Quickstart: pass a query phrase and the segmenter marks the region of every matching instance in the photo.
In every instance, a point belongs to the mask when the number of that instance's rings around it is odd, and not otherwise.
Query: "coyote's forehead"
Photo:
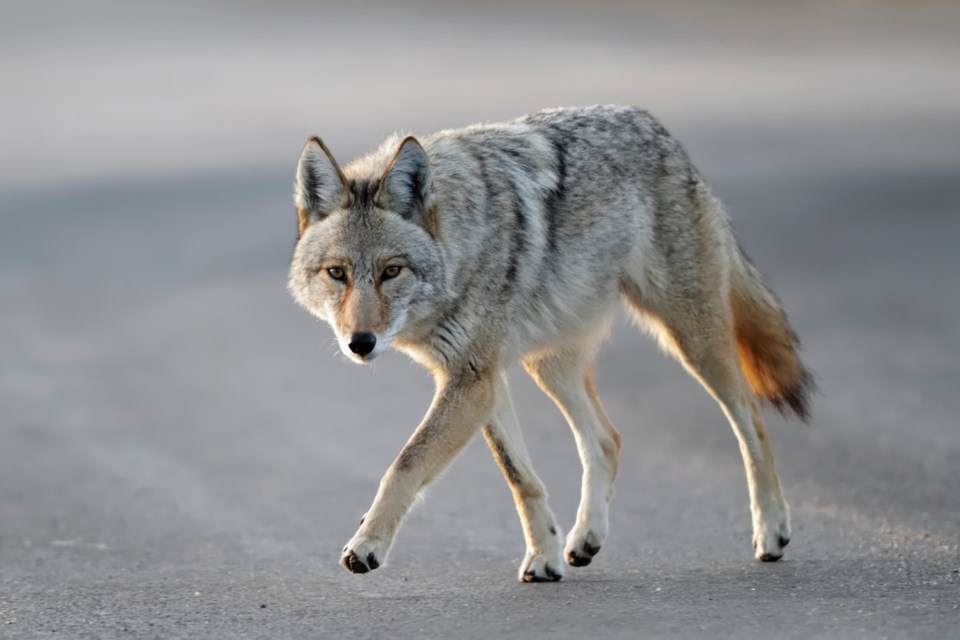
[[[407,222],[389,211],[370,206],[352,206],[332,213],[325,219],[307,229],[298,244],[295,260],[318,263],[335,258],[359,267],[372,264],[385,257],[404,256],[413,261],[430,251],[431,238],[418,227]]]

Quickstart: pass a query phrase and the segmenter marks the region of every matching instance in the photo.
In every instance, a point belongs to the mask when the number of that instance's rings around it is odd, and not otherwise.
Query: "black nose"
[[[374,348],[376,344],[376,337],[371,333],[364,332],[360,333],[357,333],[352,336],[348,346],[352,352],[361,356],[364,356],[370,353]]]

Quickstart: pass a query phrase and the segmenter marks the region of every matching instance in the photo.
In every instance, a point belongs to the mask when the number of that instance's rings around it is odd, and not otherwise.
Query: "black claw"
[[[549,530],[552,535],[556,535],[557,533],[555,526],[551,525]]]
[[[553,581],[555,582],[561,580],[562,575],[555,571],[548,565],[546,565],[544,570],[547,576],[540,576],[532,570],[525,572],[523,576],[523,582],[533,583],[534,582],[546,582]]]
[[[366,517],[366,515],[362,516],[359,522],[359,524],[362,526],[364,524]]]
[[[781,548],[786,547],[789,543],[791,538],[783,536],[779,536],[779,543]]]
[[[380,565],[376,558],[375,554],[372,552],[367,555],[367,563],[369,566],[370,570],[377,569]]]
[[[354,551],[350,551],[349,554],[344,555],[341,559],[341,565],[351,572],[361,574],[369,571],[368,567],[361,561],[359,559]]]
[[[601,549],[601,545],[593,545],[588,542],[584,542],[581,548],[581,552],[572,550],[567,554],[566,559],[569,564],[576,567],[581,567],[589,565],[594,557]]]

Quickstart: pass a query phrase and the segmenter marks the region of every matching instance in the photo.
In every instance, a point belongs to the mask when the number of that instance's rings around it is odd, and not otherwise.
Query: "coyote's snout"
[[[383,281],[379,282],[355,282],[346,269],[340,268],[343,275],[339,293],[343,296],[337,307],[333,323],[340,347],[346,355],[360,362],[368,362],[386,350],[399,327],[390,327],[398,319],[391,316],[390,309]],[[391,268],[389,272],[393,273],[396,268]]]
[[[332,326],[344,354],[365,363],[395,345],[432,370],[438,390],[428,413],[384,476],[375,500],[343,552],[341,563],[355,574],[376,569],[384,562],[399,525],[416,497],[480,429],[513,492],[528,548],[518,574],[523,581],[560,580],[565,564],[584,567],[600,550],[608,532],[608,510],[622,442],[593,385],[590,363],[619,299],[720,403],[741,445],[749,490],[756,558],[777,561],[791,537],[789,519],[757,399],[806,419],[813,380],[797,355],[797,338],[776,298],[737,245],[722,208],[679,145],[650,114],[634,108],[592,107],[543,111],[509,122],[441,132],[420,139],[392,137],[380,148],[341,169],[320,139],[311,137],[301,153],[295,184],[300,236],[290,266],[290,289],[297,302]],[[575,524],[565,538],[549,506],[545,488],[533,470],[507,390],[504,370],[518,361],[557,404],[574,432],[583,468],[583,492]]]

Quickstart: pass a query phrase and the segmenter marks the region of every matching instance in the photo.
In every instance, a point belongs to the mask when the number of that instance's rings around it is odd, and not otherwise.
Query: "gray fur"
[[[521,579],[558,579],[561,571],[538,532],[554,526],[542,489],[523,450],[498,373],[520,360],[564,410],[577,434],[592,499],[585,494],[578,523],[568,542],[568,562],[577,566],[590,562],[581,549],[596,553],[606,532],[606,516],[620,440],[595,396],[590,399],[582,387],[583,373],[621,295],[638,319],[702,381],[727,410],[747,457],[765,445],[755,432],[733,349],[735,330],[728,293],[734,286],[747,307],[782,316],[782,312],[738,249],[722,209],[677,141],[647,112],[632,107],[596,106],[542,111],[505,123],[479,125],[412,138],[391,137],[378,149],[339,170],[323,144],[308,145],[301,160],[296,197],[298,208],[310,207],[309,222],[295,250],[290,271],[290,291],[305,308],[331,323],[346,354],[358,361],[368,361],[392,344],[432,369],[439,391],[429,414],[388,473],[368,518],[345,553],[344,566],[359,573],[369,552],[382,561],[408,500],[440,471],[484,421],[497,426],[487,437],[517,498],[529,545]],[[786,512],[771,458],[763,468],[748,464],[758,554],[780,557],[769,541],[790,538]],[[379,344],[369,356],[355,356],[346,346],[355,331],[374,332]],[[475,423],[455,428],[445,410],[460,403],[476,412]],[[329,276],[330,264],[345,269],[343,282]],[[397,277],[386,277],[385,264],[403,265]],[[326,187],[306,189],[312,179]],[[342,192],[332,178],[343,180]]]

